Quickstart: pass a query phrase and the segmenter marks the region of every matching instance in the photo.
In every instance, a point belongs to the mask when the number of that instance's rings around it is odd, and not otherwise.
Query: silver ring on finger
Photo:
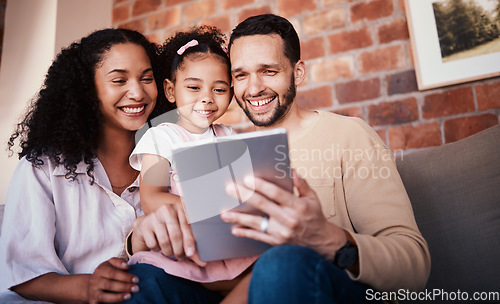
[[[265,218],[264,216],[260,224],[260,231],[264,233],[267,233],[268,228],[269,224],[269,218],[266,216]]]

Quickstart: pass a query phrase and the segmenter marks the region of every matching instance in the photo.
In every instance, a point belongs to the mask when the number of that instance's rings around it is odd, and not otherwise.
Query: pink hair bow
[[[178,55],[182,55],[188,48],[193,47],[199,44],[197,40],[193,39],[180,48],[178,49],[177,53]]]

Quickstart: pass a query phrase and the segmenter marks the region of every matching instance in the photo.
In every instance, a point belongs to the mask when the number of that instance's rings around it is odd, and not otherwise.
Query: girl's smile
[[[218,112],[215,110],[193,110],[201,116],[206,118],[210,117]]]

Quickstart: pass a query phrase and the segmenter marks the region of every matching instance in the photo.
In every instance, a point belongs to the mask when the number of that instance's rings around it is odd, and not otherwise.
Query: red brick
[[[340,83],[335,85],[336,95],[338,100],[341,104],[346,103],[362,101],[376,98],[380,96],[381,92],[381,84],[379,78],[375,78],[367,80],[355,80],[350,82],[344,83]]]
[[[476,96],[479,110],[484,110],[489,109],[500,108],[500,81],[494,83],[488,84],[478,84],[475,89],[476,91]]]
[[[422,148],[434,146],[438,146],[442,144],[440,128],[439,124],[435,121],[430,123],[422,124],[416,126],[410,125],[392,127],[388,129],[388,135],[389,145],[392,151]]]
[[[403,46],[399,45],[395,45],[384,48],[377,49],[373,51],[369,51],[361,53],[358,60],[360,68],[360,73],[365,74],[389,70],[399,69],[405,66],[405,54]]]
[[[148,17],[149,30],[154,30],[161,29],[172,26],[179,25],[181,17],[181,11],[180,7],[174,7],[174,9],[164,10],[158,13],[153,14]]]
[[[315,0],[277,0],[278,15],[285,17],[289,17],[295,15],[300,14],[306,11],[311,11],[316,10],[317,6]]]
[[[348,56],[327,60],[323,60],[312,63],[310,67],[311,80],[316,83],[328,81],[334,81],[340,78],[352,78],[354,75],[354,66],[352,57]]]
[[[409,34],[406,20],[401,18],[395,20],[390,23],[382,25],[378,28],[378,38],[380,43],[388,43],[397,40],[405,40],[409,39]]]
[[[405,1],[403,0],[398,0],[398,3],[400,8],[403,13],[405,13],[406,10],[405,5]]]
[[[205,18],[215,13],[217,8],[217,4],[216,0],[202,0],[187,4],[184,9],[183,14],[186,21],[190,21],[197,20],[201,18]]]
[[[164,40],[173,36],[177,33],[180,32],[185,31],[189,31],[192,27],[192,25],[190,24],[186,24],[182,25],[175,26],[167,29],[163,31],[163,34]]]
[[[346,24],[346,20],[345,11],[340,8],[335,8],[328,10],[322,11],[305,17],[303,23],[304,32],[309,35],[313,35],[324,31],[344,27]]]
[[[308,90],[298,91],[296,99],[297,105],[303,108],[310,109],[326,108],[332,106],[332,89],[329,85],[320,87]]]
[[[422,108],[423,118],[432,118],[463,113],[474,111],[474,105],[472,87],[463,87],[461,88],[448,90],[441,93],[430,94],[424,97],[424,103]]]
[[[160,37],[157,33],[152,33],[154,34],[145,35],[148,40],[153,43],[159,44],[163,43],[163,39],[161,38]]]
[[[331,112],[346,116],[354,117],[358,117],[362,119],[363,119],[362,108],[360,107],[350,107],[346,108],[338,109]]]
[[[393,0],[373,0],[373,1],[356,4],[351,7],[351,20],[353,23],[362,20],[374,20],[392,15],[394,9],[393,4]]]
[[[497,115],[493,114],[484,114],[482,115],[465,117],[453,119],[448,120],[444,122],[444,128],[445,142],[447,143],[456,141],[462,139],[478,132],[485,129],[498,124],[498,119]]]
[[[134,2],[132,10],[132,16],[136,16],[155,11],[156,10],[161,6],[162,2],[161,0],[138,0]]]
[[[115,24],[123,22],[129,19],[130,17],[130,7],[129,3],[125,3],[125,4],[113,7],[112,16],[112,20],[113,24]]]
[[[113,6],[114,5],[124,2],[129,0],[114,0]]]
[[[268,6],[262,6],[258,7],[254,7],[247,9],[241,11],[238,15],[238,23],[239,23],[252,16],[254,16],[262,14],[267,14],[272,12],[270,7]]]
[[[360,29],[352,31],[347,31],[331,35],[328,37],[329,45],[329,49],[330,53],[337,53],[370,46],[373,44],[369,28],[365,27]]]
[[[301,54],[302,60],[307,60],[311,59],[325,56],[325,50],[324,41],[322,37],[317,37],[307,40],[302,40],[301,43]]]
[[[187,2],[191,2],[193,0],[165,0],[165,6],[167,7],[183,3]]]
[[[405,123],[414,121],[419,119],[418,112],[418,107],[417,102],[415,98],[411,97],[406,99],[393,102],[385,102],[378,104],[368,106],[368,117],[370,125],[389,125]]]
[[[386,76],[387,87],[387,91],[388,95],[400,94],[413,92],[418,90],[417,85],[416,78],[416,74],[414,70],[408,70],[410,71],[401,72],[394,74]]]
[[[221,6],[223,11],[228,10],[234,8],[241,7],[246,5],[251,4],[255,2],[255,0],[221,0]]]
[[[202,24],[207,25],[214,26],[221,30],[222,33],[226,33],[231,31],[232,29],[230,22],[231,17],[228,13],[227,15],[219,16],[203,20],[199,23]]]
[[[125,23],[119,25],[119,28],[123,28],[135,30],[141,33],[145,33],[146,25],[145,19],[141,18],[142,19],[138,19]]]

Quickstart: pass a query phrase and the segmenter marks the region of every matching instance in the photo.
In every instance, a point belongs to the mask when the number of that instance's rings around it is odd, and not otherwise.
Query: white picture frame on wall
[[[439,2],[442,0],[405,0],[407,22],[409,30],[418,88],[420,90],[424,90],[466,82],[498,76],[500,76],[500,52],[496,52],[449,61],[444,62],[441,55],[441,51],[433,5],[434,2]]]

